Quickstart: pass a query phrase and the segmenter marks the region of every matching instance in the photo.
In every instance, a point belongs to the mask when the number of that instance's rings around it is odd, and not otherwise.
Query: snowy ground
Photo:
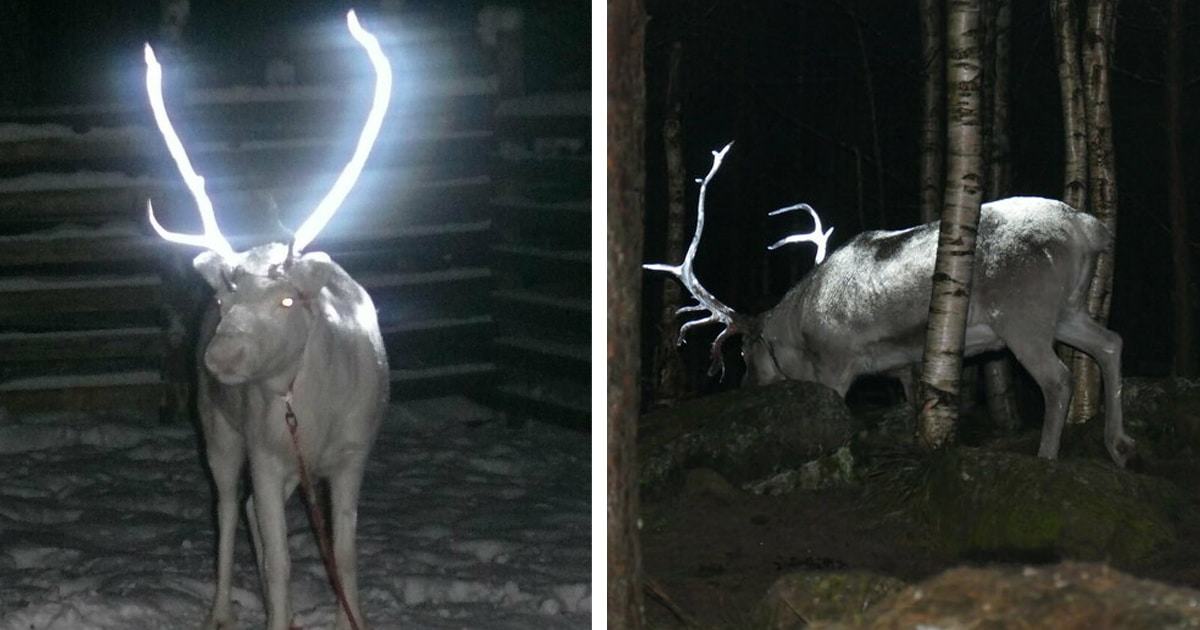
[[[359,522],[360,578],[364,613],[373,628],[587,628],[591,606],[588,436],[546,426],[513,429],[500,422],[480,422],[488,413],[462,399],[444,399],[393,406],[366,472]],[[62,418],[0,419],[0,629],[197,628],[203,620],[212,597],[215,535],[211,512],[211,491],[191,426],[149,428],[128,423]],[[301,503],[293,497],[288,514],[293,571],[292,592],[297,624],[305,628],[331,627],[335,606]],[[240,628],[263,625],[259,586],[245,525],[239,528],[234,600]]]

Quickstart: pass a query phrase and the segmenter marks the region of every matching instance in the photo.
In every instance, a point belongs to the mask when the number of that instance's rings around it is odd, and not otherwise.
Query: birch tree
[[[1104,223],[1111,233],[1116,234],[1117,200],[1109,80],[1115,20],[1115,0],[1088,0],[1081,53],[1087,107],[1086,116],[1086,134],[1088,161],[1089,211]],[[1097,415],[1101,397],[1099,368],[1085,353],[1074,352],[1072,368],[1074,382],[1072,402],[1068,417],[1068,422],[1083,422]],[[1099,256],[1088,294],[1088,309],[1090,317],[1102,323],[1107,322],[1110,308],[1113,268],[1112,249]]]
[[[1009,75],[1010,53],[1011,0],[993,0],[992,34],[991,85],[990,96],[992,104],[990,111],[991,122],[988,149],[988,198],[994,200],[1008,196],[1011,191],[1011,154],[1009,135]],[[984,362],[983,373],[989,415],[993,421],[1003,428],[1011,430],[1016,428],[1019,421],[1013,384],[1011,360],[1007,356]]]
[[[644,626],[641,587],[641,557],[637,524],[638,509],[636,447],[639,395],[639,336],[644,185],[644,66],[645,18],[643,0],[608,0],[607,81],[608,131],[607,182],[608,207],[607,224],[607,504],[608,622],[610,628],[637,630]]]
[[[945,188],[933,282],[921,381],[921,406],[917,440],[926,450],[942,447],[953,439],[960,400],[960,381],[968,302],[972,278],[976,232],[983,191],[981,186],[983,158],[980,86],[982,71],[980,54],[982,43],[979,0],[948,0],[946,6],[946,73],[947,155]]]

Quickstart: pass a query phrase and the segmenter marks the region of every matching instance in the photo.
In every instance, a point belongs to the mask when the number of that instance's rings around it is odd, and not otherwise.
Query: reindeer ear
[[[336,266],[325,252],[305,253],[293,263],[288,273],[293,284],[303,293],[310,296],[316,295],[328,282],[334,273]]]
[[[225,281],[221,278],[223,274],[227,277],[232,274],[232,268],[220,255],[212,251],[205,251],[197,256],[193,261],[193,266],[214,289],[220,291],[226,289]]]

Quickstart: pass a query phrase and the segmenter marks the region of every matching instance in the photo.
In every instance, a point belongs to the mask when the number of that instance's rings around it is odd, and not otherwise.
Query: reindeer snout
[[[235,384],[245,381],[248,376],[248,349],[249,340],[239,336],[215,336],[210,343],[204,355],[205,366],[219,380],[228,384]]]

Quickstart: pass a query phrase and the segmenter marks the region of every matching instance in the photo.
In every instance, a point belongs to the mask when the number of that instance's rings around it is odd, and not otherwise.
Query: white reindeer
[[[692,267],[703,229],[706,190],[731,145],[713,153],[713,164],[701,183],[696,231],[681,265],[647,264],[644,268],[676,277],[698,302],[678,312],[707,314],[681,325],[679,344],[691,327],[715,323],[724,325],[711,347],[712,371],[723,370],[722,343],[734,334],[742,334],[742,355],[747,367],[746,384],[766,384],[786,379],[820,382],[844,396],[857,376],[904,369],[922,359],[940,221],[901,230],[863,232],[825,258],[826,244],[833,228],[823,232],[819,216],[803,203],[771,213],[805,209],[814,217],[815,231],[782,239],[769,249],[796,242],[816,243],[818,267],[794,286],[773,308],[756,316],[738,313],[714,297],[697,280]],[[1112,235],[1099,220],[1052,199],[1021,197],[988,202],[981,207],[964,350],[965,357],[1007,347],[1041,387],[1046,407],[1038,456],[1056,459],[1071,391],[1069,370],[1054,353],[1054,342],[1066,343],[1090,355],[1101,367],[1105,391],[1105,443],[1112,460],[1122,467],[1135,452],[1135,441],[1125,434],[1122,420],[1120,362],[1122,339],[1089,317],[1085,300],[1098,256],[1110,246]]]
[[[219,540],[215,600],[204,628],[233,628],[230,594],[239,482],[243,466],[249,462],[252,495],[245,503],[263,587],[268,628],[286,630],[293,620],[288,590],[290,567],[284,505],[301,480],[301,464],[314,476],[328,480],[333,530],[331,582],[341,585],[337,629],[363,627],[356,580],[355,534],[359,493],[366,460],[388,400],[389,372],[375,308],[367,292],[323,252],[300,254],[328,222],[359,176],[380,128],[391,94],[391,68],[375,37],[362,28],[352,10],[347,15],[350,32],[367,53],[377,73],[373,103],[352,158],[326,196],[295,233],[291,244],[271,243],[236,253],[220,232],[207,194],[166,114],[161,91],[162,70],[150,46],[146,45],[147,89],[157,125],[199,209],[204,234],[188,235],[166,231],[157,221],[148,203],[149,221],[160,236],[170,241],[207,249],[194,259],[194,266],[215,291],[215,301],[205,314],[200,340],[198,403],[207,457],[216,487]]]

